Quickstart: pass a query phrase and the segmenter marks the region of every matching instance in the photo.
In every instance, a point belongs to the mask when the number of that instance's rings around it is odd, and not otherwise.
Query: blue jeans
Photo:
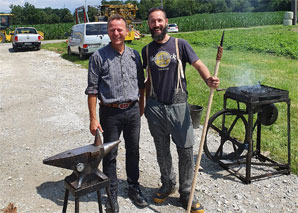
[[[100,121],[103,131],[104,143],[115,141],[119,139],[121,132],[123,132],[123,136],[125,141],[126,157],[126,167],[127,181],[129,185],[139,185],[138,181],[139,177],[139,149],[140,127],[140,116],[139,105],[137,101],[135,104],[126,109],[121,109],[103,106],[100,106]],[[116,159],[118,151],[118,147],[115,147],[112,151],[105,156],[103,160],[103,171],[110,179],[110,190],[113,196],[117,196],[118,192],[118,183],[116,167]]]

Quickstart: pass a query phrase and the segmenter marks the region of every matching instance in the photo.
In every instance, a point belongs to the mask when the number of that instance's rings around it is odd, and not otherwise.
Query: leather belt
[[[138,101],[130,101],[132,102],[122,103],[114,103],[106,104],[101,102],[100,105],[108,107],[110,107],[122,109],[126,109],[133,105],[133,104],[137,102]]]

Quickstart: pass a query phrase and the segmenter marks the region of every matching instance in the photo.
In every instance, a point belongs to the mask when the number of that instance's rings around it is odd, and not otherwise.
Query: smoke
[[[238,69],[233,72],[234,74],[231,78],[232,82],[236,85],[234,86],[245,86],[261,84],[264,78],[264,77],[253,68],[246,64],[242,64],[237,67]],[[240,70],[239,68],[240,66]]]

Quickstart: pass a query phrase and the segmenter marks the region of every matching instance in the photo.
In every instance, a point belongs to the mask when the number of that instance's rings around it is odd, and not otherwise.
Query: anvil
[[[98,166],[103,157],[107,154],[115,147],[120,143],[120,140],[106,143],[102,144],[100,137],[99,129],[96,132],[95,140],[94,144],[92,144],[70,150],[63,152],[43,160],[44,164],[50,165],[67,169],[73,170],[73,175],[77,177],[71,184],[76,188],[81,188],[82,184],[84,178],[92,174],[95,175],[101,179],[105,179],[107,177],[103,173],[99,171]]]

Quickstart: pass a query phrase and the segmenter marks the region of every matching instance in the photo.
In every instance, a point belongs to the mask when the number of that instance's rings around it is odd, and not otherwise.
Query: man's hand
[[[96,134],[96,129],[99,129],[101,133],[102,132],[103,132],[102,128],[99,122],[97,122],[99,121],[95,119],[91,119],[90,122],[90,128],[89,126],[91,134],[95,136]]]
[[[96,118],[96,109],[97,99],[97,95],[88,95],[88,103],[89,113],[90,125],[89,127],[91,134],[95,136],[96,134],[96,129],[98,129],[102,132],[103,132],[102,128],[100,124]]]
[[[220,82],[219,78],[211,76],[212,77],[210,77],[206,79],[206,83],[210,88],[214,88],[214,89],[218,88],[218,87],[220,83]]]

